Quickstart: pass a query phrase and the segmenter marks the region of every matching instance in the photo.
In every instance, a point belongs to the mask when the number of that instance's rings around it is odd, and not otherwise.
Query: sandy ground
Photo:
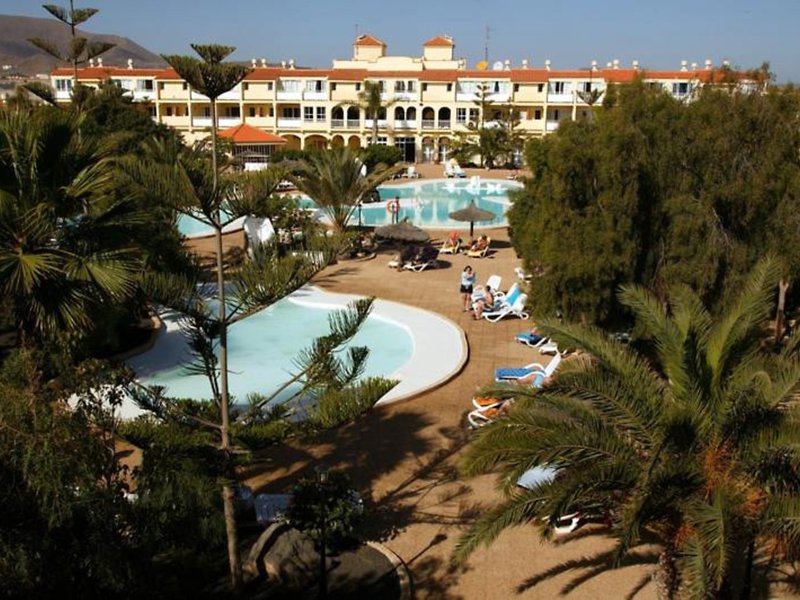
[[[635,599],[655,598],[655,589],[649,578],[655,558],[655,552],[643,553],[622,569],[605,569],[604,554],[614,546],[611,540],[599,535],[586,536],[592,528],[581,528],[568,543],[543,542],[532,525],[504,532],[494,544],[475,553],[465,567],[451,567],[449,558],[463,525],[501,499],[492,475],[465,480],[454,472],[458,456],[470,436],[465,417],[476,389],[490,381],[495,366],[519,366],[539,359],[537,352],[513,341],[513,335],[530,327],[529,323],[511,318],[494,324],[474,321],[462,310],[458,288],[460,272],[467,263],[474,265],[481,283],[494,273],[502,275],[504,289],[517,280],[513,269],[520,264],[503,228],[483,230],[492,237],[492,252],[487,258],[476,260],[459,255],[445,257],[439,269],[417,273],[393,271],[386,265],[393,251],[382,252],[373,260],[335,264],[318,275],[313,283],[330,291],[372,295],[434,311],[452,320],[465,330],[469,345],[470,359],[461,374],[441,387],[418,398],[377,409],[355,424],[325,435],[313,445],[294,444],[269,450],[264,457],[268,462],[255,466],[244,476],[260,492],[283,492],[300,476],[312,474],[316,466],[347,469],[375,506],[371,523],[375,535],[409,564],[417,598],[457,599],[550,598],[623,598],[636,591]],[[422,168],[423,177],[440,177],[440,167]],[[493,171],[492,176],[500,178],[505,174]],[[436,238],[447,232],[431,232]]]

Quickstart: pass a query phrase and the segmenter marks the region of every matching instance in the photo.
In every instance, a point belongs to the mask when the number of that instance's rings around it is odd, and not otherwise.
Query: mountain
[[[3,70],[30,76],[41,73],[48,73],[58,66],[67,66],[66,63],[58,61],[29,43],[26,39],[36,37],[50,40],[63,50],[69,44],[69,30],[66,25],[51,18],[39,18],[9,15],[0,15],[0,65],[10,65],[11,69]],[[166,64],[160,57],[127,38],[111,35],[97,34],[81,31],[80,35],[92,40],[98,40],[114,43],[116,47],[101,55],[106,66],[126,66],[128,59],[133,59],[135,67],[162,67]]]

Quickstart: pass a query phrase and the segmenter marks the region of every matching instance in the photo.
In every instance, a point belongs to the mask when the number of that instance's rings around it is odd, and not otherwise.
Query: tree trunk
[[[774,327],[774,336],[776,345],[780,343],[784,334],[785,312],[785,305],[786,297],[789,286],[789,282],[782,277],[778,285],[778,303]]]
[[[217,209],[215,219],[216,259],[220,330],[220,346],[219,350],[220,372],[220,419],[221,449],[228,460],[230,449],[229,426],[229,401],[227,336],[228,318],[226,312],[226,305],[221,213]],[[233,487],[227,482],[222,489],[223,504],[231,582],[231,586],[236,589],[240,586],[242,578],[241,566],[238,548],[235,514],[233,503]],[[217,115],[215,99],[210,99],[212,122],[212,156],[213,184],[212,193],[216,196],[218,187],[217,134]]]
[[[227,544],[227,548],[229,560],[230,582],[234,591],[240,587],[242,580],[242,572],[239,554],[234,502],[234,490],[232,485],[227,481],[222,488],[222,494]]]
[[[755,544],[752,540],[748,545],[746,560],[744,579],[742,587],[741,596],[740,596],[742,600],[748,600],[751,598],[752,586],[752,576],[754,557],[754,548]]]

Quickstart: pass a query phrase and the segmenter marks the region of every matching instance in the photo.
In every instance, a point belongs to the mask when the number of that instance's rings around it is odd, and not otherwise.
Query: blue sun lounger
[[[520,368],[498,368],[495,372],[495,380],[499,382],[502,381],[515,381],[533,375],[533,380],[532,385],[535,387],[540,387],[542,383],[554,373],[563,358],[559,353],[545,367],[539,363],[532,363]]]

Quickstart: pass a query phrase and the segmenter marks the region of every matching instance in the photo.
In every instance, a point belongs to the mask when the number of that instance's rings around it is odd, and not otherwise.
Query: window
[[[254,107],[249,107],[249,117],[253,118],[256,117],[256,108]]]
[[[554,110],[553,115],[553,120],[558,121],[559,119],[559,110]]]
[[[306,106],[308,107],[304,107],[304,112],[303,117],[304,121],[313,121],[314,119],[314,107],[312,107]]]
[[[542,110],[540,109],[535,109],[534,114],[534,119],[537,120],[541,120],[542,116]]]
[[[164,88],[164,84],[163,82],[159,82],[158,84],[158,88],[159,90],[163,90]]]
[[[475,108],[471,108],[470,110],[469,108],[469,120],[474,123],[478,122],[479,116],[479,109]]]
[[[520,88],[520,84],[516,83],[513,86],[513,91],[516,92],[514,93],[519,92]]]
[[[448,83],[447,86],[447,91],[450,92],[452,91],[453,85],[452,83]]]
[[[300,107],[283,107],[282,112],[283,118],[290,119],[300,119]]]
[[[154,87],[154,81],[149,79],[147,80],[140,80],[139,84],[139,88],[140,90],[149,91],[153,91]]]
[[[553,89],[554,93],[559,94],[563,94],[565,90],[565,82],[559,82],[554,82],[553,87]]]
[[[414,92],[415,90],[415,82],[413,81],[408,81],[406,85],[406,91],[410,93]]]
[[[403,81],[396,81],[395,84],[394,88],[395,92],[401,92],[399,93],[405,92],[405,82]]]
[[[151,118],[155,118],[157,113],[156,112],[156,108],[154,105],[150,105],[149,107],[148,105],[148,112]]]
[[[172,117],[173,115],[173,107],[171,106],[167,106],[166,109],[166,116],[168,117]]]
[[[188,83],[184,82],[182,84],[182,89],[184,90],[188,90]]]
[[[542,93],[544,89],[544,84],[541,83],[537,85],[537,92]]]
[[[324,107],[316,107],[316,120],[319,121],[325,121],[326,119],[326,108]]]
[[[226,106],[223,111],[223,116],[229,118],[240,118],[241,115],[239,106]]]
[[[673,83],[673,89],[672,91],[673,95],[683,96],[687,94],[689,90],[689,84],[686,82],[682,82],[678,83]]]
[[[243,83],[243,90],[245,91],[249,91],[250,84],[248,83]]]
[[[582,85],[582,91],[586,93],[591,93],[592,91],[592,83],[590,82],[584,82]]]
[[[272,91],[274,86],[273,82],[267,82],[266,85],[267,91]]]
[[[457,108],[456,111],[456,122],[460,124],[464,124],[466,123],[467,113],[467,109],[465,108]]]
[[[56,79],[56,90],[62,92],[72,91],[72,79]]]
[[[358,81],[355,85],[355,89],[356,91],[360,91],[361,89],[361,83],[359,82]]]
[[[205,117],[211,117],[211,112],[210,107],[207,106],[202,108],[202,116]]]
[[[493,84],[493,85],[492,89],[494,94],[500,93],[500,83],[499,81],[495,81]]]
[[[428,84],[426,83],[422,83],[422,91],[424,92],[428,90]]]
[[[274,107],[270,107],[269,110],[269,117],[273,117],[275,116]]]
[[[336,91],[337,87],[337,84],[335,83],[331,83],[330,86],[331,91]]]

